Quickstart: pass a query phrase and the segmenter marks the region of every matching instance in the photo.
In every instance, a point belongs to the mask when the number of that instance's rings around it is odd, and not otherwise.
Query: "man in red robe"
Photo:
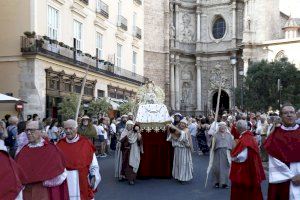
[[[261,188],[261,183],[265,178],[262,162],[260,158],[258,145],[253,135],[250,131],[247,131],[247,122],[244,120],[239,120],[237,123],[237,130],[241,135],[236,146],[231,153],[232,158],[232,162],[230,174],[230,178],[232,183],[231,190],[231,200],[241,200],[239,199],[248,200],[263,200]]]
[[[71,199],[76,199],[89,200],[94,198],[97,186],[101,179],[98,162],[95,155],[95,148],[89,139],[81,135],[77,134],[77,121],[70,119],[64,122],[64,126],[66,137],[58,142],[57,146],[63,153],[66,159],[67,173],[67,178],[69,189],[69,195]]]
[[[9,156],[7,146],[6,148],[4,140],[8,137],[8,135],[6,130],[6,126],[4,121],[0,121],[0,178],[0,199],[9,199],[22,200],[22,191],[23,187],[22,184],[23,174],[21,170],[14,160]]]
[[[37,121],[32,121],[27,124],[26,128],[26,132],[29,142],[29,144],[22,148],[16,158],[16,162],[21,166],[25,176],[23,183],[25,186],[23,193],[24,200],[40,200],[69,199],[66,178],[65,166],[65,161],[62,154],[56,146],[46,141],[42,137],[42,124]]]
[[[266,150],[269,155],[269,179],[268,200],[296,200],[300,199],[300,130],[299,125],[296,124],[296,115],[295,108],[290,105],[284,105],[281,110],[282,125],[274,130],[269,136],[265,142],[264,146]]]

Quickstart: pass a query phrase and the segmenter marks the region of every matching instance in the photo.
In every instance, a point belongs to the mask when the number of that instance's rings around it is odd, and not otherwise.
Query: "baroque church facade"
[[[263,48],[258,45],[266,40],[280,38],[282,33],[280,26],[287,20],[280,15],[279,6],[279,0],[158,0],[154,1],[144,0],[145,16],[145,74],[166,92],[166,103],[172,112],[179,112],[192,115],[197,115],[215,110],[217,99],[218,88],[221,84],[221,91],[220,109],[228,111],[236,106],[235,91],[240,86],[250,62],[264,58],[265,53]]]

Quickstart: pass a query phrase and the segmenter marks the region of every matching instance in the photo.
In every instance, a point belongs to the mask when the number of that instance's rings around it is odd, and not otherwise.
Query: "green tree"
[[[101,113],[107,113],[111,105],[108,102],[106,98],[100,98],[102,99],[93,100],[92,103],[91,101],[87,110],[87,114],[89,114],[91,116],[97,116]]]
[[[260,62],[253,63],[249,68],[245,80],[243,90],[244,101],[244,106],[247,110],[258,111],[267,111],[270,106],[274,108],[279,108],[279,101],[280,94],[278,90],[278,86],[277,83],[279,78],[281,82],[281,104],[284,102],[289,102],[298,107],[300,106],[300,71],[296,68],[294,64],[288,62],[287,58],[284,58],[279,61],[270,62],[263,60]],[[239,106],[240,104],[240,91],[238,89],[236,98],[238,101]]]
[[[62,119],[64,120],[71,119],[75,119],[76,111],[77,106],[79,98],[79,95],[73,93],[63,98],[63,100],[59,105],[60,109],[59,109],[58,113],[62,115]],[[83,107],[81,104],[79,113],[82,113],[83,111]]]
[[[120,105],[118,109],[121,115],[128,114],[128,112],[134,112],[136,106],[134,102],[130,100],[129,101]]]

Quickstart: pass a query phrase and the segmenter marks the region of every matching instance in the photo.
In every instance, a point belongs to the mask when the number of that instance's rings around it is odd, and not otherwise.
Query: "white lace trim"
[[[295,126],[291,127],[287,127],[283,125],[281,125],[281,129],[288,131],[291,131],[296,130],[300,127],[299,126],[297,123]]]
[[[40,141],[41,142],[36,143],[38,144],[33,144],[29,143],[28,146],[28,147],[33,148],[41,147],[45,145],[44,144],[45,141],[42,137]]]
[[[73,139],[69,140],[70,139],[66,138],[67,143],[74,143],[78,141],[80,137],[79,136],[77,133],[76,135]]]

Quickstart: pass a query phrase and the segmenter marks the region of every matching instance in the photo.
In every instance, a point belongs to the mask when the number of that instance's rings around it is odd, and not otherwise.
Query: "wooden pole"
[[[221,83],[219,86],[218,92],[217,103],[216,108],[215,119],[215,123],[217,121],[219,110],[220,99],[221,91]]]
[[[81,89],[81,91],[78,102],[76,110],[75,119],[75,121],[77,121],[79,113],[81,103],[82,99],[82,98],[84,91],[85,86],[88,72],[89,65],[87,65],[84,78],[83,81]]]

